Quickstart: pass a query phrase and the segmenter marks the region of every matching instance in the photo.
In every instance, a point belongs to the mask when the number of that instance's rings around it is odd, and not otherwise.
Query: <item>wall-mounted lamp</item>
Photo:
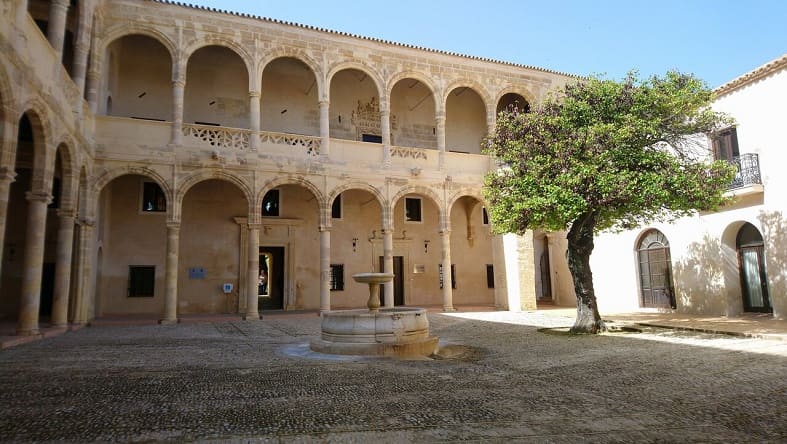
[[[146,92],[142,92],[142,93],[138,95],[138,98],[143,98],[146,94]]]
[[[209,102],[209,106],[211,106],[215,104],[216,103],[215,99],[214,101]]]
[[[424,252],[427,253],[428,253],[428,246],[430,242],[429,240],[424,240]]]
[[[280,113],[280,114],[284,114],[288,111],[287,109],[283,109]]]
[[[338,122],[341,123],[342,117],[341,119],[341,115],[339,115],[338,118]]]
[[[352,241],[353,252],[356,252],[356,249],[358,238],[353,238]]]

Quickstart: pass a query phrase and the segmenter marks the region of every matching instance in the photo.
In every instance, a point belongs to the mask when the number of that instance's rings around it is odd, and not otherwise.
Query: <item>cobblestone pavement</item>
[[[537,328],[567,326],[572,320],[535,313],[497,313],[429,314],[433,332],[451,352],[436,360],[328,359],[304,352],[308,339],[319,334],[319,319],[315,316],[283,316],[259,321],[187,324],[171,326],[109,326],[88,328],[0,352],[0,442],[58,441],[77,442],[225,441],[240,442],[408,442],[471,441],[504,442],[787,442],[787,342],[650,328],[640,333],[619,333],[593,337],[569,337],[539,332]]]

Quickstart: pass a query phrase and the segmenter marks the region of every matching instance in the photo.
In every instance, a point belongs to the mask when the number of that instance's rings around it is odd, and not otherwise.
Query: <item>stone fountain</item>
[[[312,340],[310,347],[313,351],[330,354],[407,357],[429,356],[437,352],[438,338],[429,335],[429,323],[425,309],[404,307],[388,308],[380,308],[379,290],[380,284],[391,281],[395,275],[391,273],[360,273],[352,276],[356,282],[368,284],[370,297],[367,303],[368,309],[334,311],[322,313],[321,338]]]

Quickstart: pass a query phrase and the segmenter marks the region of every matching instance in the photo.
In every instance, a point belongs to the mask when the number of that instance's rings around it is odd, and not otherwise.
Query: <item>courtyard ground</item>
[[[352,359],[323,356],[308,352],[308,340],[319,335],[319,318],[313,313],[268,315],[261,321],[218,320],[167,325],[129,325],[107,322],[0,351],[0,442],[153,442],[157,441],[266,442],[439,442],[443,441],[534,442],[787,442],[787,341],[777,335],[752,337],[645,326],[640,333],[617,333],[593,337],[570,337],[540,332],[541,327],[569,327],[573,318],[547,310],[533,313],[491,312],[429,313],[433,333],[439,336],[445,352],[441,360]]]

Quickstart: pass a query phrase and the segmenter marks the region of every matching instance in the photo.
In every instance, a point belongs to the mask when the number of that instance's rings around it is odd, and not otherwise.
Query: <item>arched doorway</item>
[[[669,243],[664,234],[657,230],[653,229],[648,231],[642,236],[637,248],[637,254],[639,265],[640,293],[640,305],[644,308],[675,308],[675,299],[672,284],[671,274],[672,275]]]
[[[738,255],[744,310],[752,312],[773,312],[768,291],[767,276],[765,269],[764,250],[764,244],[762,236],[758,229],[750,223],[746,223],[739,229],[736,239],[736,247]]]

